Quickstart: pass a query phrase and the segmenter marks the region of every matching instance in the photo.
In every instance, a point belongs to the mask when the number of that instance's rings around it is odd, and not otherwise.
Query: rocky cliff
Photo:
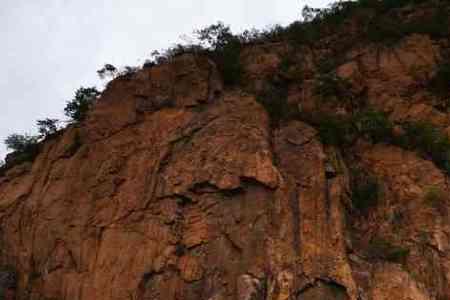
[[[448,38],[434,39],[425,34],[408,34],[390,47],[366,43],[356,43],[346,47],[330,71],[334,82],[345,82],[344,95],[338,91],[332,95],[339,101],[323,101],[320,62],[334,57],[335,36],[312,46],[293,47],[284,42],[247,45],[240,55],[243,69],[241,84],[233,87],[225,86],[214,62],[203,55],[191,54],[180,55],[163,64],[146,68],[111,82],[85,121],[44,142],[35,161],[10,166],[0,177],[0,264],[4,299],[100,299],[216,300],[411,299],[450,299],[450,223],[448,209],[449,177],[438,161],[426,153],[385,140],[359,136],[344,145],[325,141],[323,119],[332,115],[344,118],[368,108],[387,115],[395,137],[404,134],[403,125],[409,122],[427,122],[444,134],[450,131],[450,114],[442,106],[442,98],[430,92],[426,85],[437,71],[449,50]],[[287,106],[296,113],[275,123],[266,102],[281,88]],[[291,65],[285,67],[287,56]]]

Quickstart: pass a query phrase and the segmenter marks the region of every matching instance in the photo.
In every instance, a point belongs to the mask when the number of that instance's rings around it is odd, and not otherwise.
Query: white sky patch
[[[0,124],[0,160],[8,152],[2,142],[10,133],[36,133],[35,120],[48,117],[64,119],[63,110],[67,101],[71,99],[75,90],[81,86],[103,86],[95,72],[107,62],[117,66],[142,64],[150,55],[151,51],[164,49],[180,41],[180,35],[191,35],[193,31],[220,21],[231,26],[234,32],[240,32],[246,29],[255,28],[259,29],[276,24],[286,25],[299,18],[303,6],[323,7],[332,2],[323,0],[286,0],[282,1],[270,0],[173,0],[159,1],[137,0],[124,1],[120,0],[3,0],[0,12],[0,39],[2,43],[2,55],[0,55],[0,89],[1,93]]]

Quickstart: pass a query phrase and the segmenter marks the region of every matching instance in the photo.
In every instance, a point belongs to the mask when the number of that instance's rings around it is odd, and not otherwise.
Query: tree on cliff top
[[[82,87],[75,92],[75,96],[72,100],[68,102],[64,110],[65,111],[65,115],[69,117],[74,122],[79,122],[83,121],[86,117],[89,110],[100,93],[95,87],[86,88]]]
[[[39,136],[41,138],[45,138],[50,136],[54,134],[58,131],[58,126],[59,120],[57,119],[45,118],[47,119],[39,120],[36,123],[36,124],[38,128]]]
[[[224,84],[231,85],[239,83],[242,70],[240,59],[241,48],[242,48],[241,42],[238,36],[233,34],[229,26],[224,25],[222,22],[218,22],[203,29],[195,31],[196,38],[199,40],[202,46],[204,45],[209,48],[208,50],[216,63],[223,76]]]
[[[97,70],[97,73],[101,80],[102,79],[108,78],[113,78],[117,75],[118,71],[118,69],[114,66],[111,64],[105,64],[104,67],[99,70]]]
[[[36,145],[38,141],[38,137],[25,134],[26,135],[18,134],[11,134],[4,140],[5,146],[6,144],[7,149],[19,152],[25,152]]]

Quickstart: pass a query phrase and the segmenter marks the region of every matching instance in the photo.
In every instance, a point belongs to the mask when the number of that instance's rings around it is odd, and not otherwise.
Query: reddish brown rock
[[[4,299],[78,299],[227,300],[406,299],[446,299],[450,297],[450,225],[448,217],[448,176],[426,157],[392,146],[359,140],[351,147],[327,146],[321,142],[317,124],[306,117],[289,117],[274,125],[258,97],[271,80],[285,80],[287,99],[301,114],[330,113],[348,117],[356,108],[346,104],[321,103],[315,90],[320,58],[331,56],[332,37],[322,44],[295,48],[283,43],[247,46],[242,52],[243,81],[240,87],[224,87],[214,63],[202,55],[180,55],[166,63],[115,79],[102,94],[84,123],[70,126],[61,134],[44,142],[35,161],[10,167],[0,175],[0,210],[1,238],[0,265],[15,271],[14,284],[0,287]],[[402,135],[401,123],[426,120],[443,129],[450,128],[448,113],[435,107],[435,97],[423,88],[423,82],[434,70],[444,46],[425,36],[412,35],[389,48],[374,49],[371,45],[354,45],[341,54],[346,58],[331,72],[348,81],[351,94],[372,108],[386,112],[395,124],[395,135]],[[358,212],[350,198],[354,168],[360,168],[377,178],[382,192],[376,204],[367,213]],[[287,55],[304,73],[298,79],[291,70],[279,70]],[[386,251],[401,258],[373,252],[374,241],[381,241]]]
[[[203,275],[203,269],[199,262],[195,257],[191,256],[184,256],[179,259],[178,265],[180,272],[181,276],[185,281],[190,282],[196,281],[202,279]]]

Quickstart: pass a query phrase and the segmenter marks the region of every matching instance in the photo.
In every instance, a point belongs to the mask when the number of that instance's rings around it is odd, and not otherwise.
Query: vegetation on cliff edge
[[[235,35],[229,27],[220,22],[194,32],[194,43],[180,44],[161,52],[153,52],[152,59],[146,60],[145,67],[151,67],[168,62],[177,56],[187,53],[206,55],[215,61],[226,85],[238,85],[241,81],[242,70],[241,55],[242,49],[249,44],[284,42],[295,48],[302,45],[310,47],[329,37],[340,34],[345,26],[350,26],[355,21],[359,29],[356,35],[348,34],[346,38],[340,38],[344,46],[363,41],[391,45],[407,35],[414,33],[426,34],[435,39],[449,37],[448,2],[440,0],[360,0],[356,1],[338,1],[325,8],[319,9],[305,6],[301,13],[302,18],[285,27],[279,25],[263,30],[250,29]],[[323,142],[327,144],[342,145],[349,145],[359,137],[363,137],[373,142],[390,142],[409,149],[416,149],[446,171],[450,171],[448,139],[437,132],[421,125],[405,124],[405,134],[398,141],[392,134],[392,126],[384,115],[366,108],[347,118],[326,116],[316,124]],[[278,126],[285,118],[298,118],[297,109],[287,101],[287,81],[278,79],[272,81],[258,98],[271,116],[273,126]],[[349,83],[332,72],[336,62],[332,59],[325,59],[319,66],[320,73],[316,82],[316,93],[325,101],[335,102],[344,99],[354,100],[350,92]],[[72,123],[83,122],[100,92],[93,88],[82,88],[76,91],[74,98],[68,102],[64,110]],[[16,144],[11,145],[11,139],[7,141],[9,149],[20,153],[33,152],[29,150],[40,141],[56,133],[59,129],[57,119],[38,120],[39,136],[13,135]],[[450,77],[449,64],[443,63],[430,82],[430,90],[448,100],[449,90],[448,81]],[[109,63],[97,72],[101,78],[131,77],[139,69],[135,67],[116,68]],[[419,18],[403,18],[401,22],[391,22],[398,20],[403,8],[423,5],[423,15]],[[281,65],[281,77],[289,73],[291,60],[285,59]],[[295,77],[302,81],[301,69],[295,68]]]

